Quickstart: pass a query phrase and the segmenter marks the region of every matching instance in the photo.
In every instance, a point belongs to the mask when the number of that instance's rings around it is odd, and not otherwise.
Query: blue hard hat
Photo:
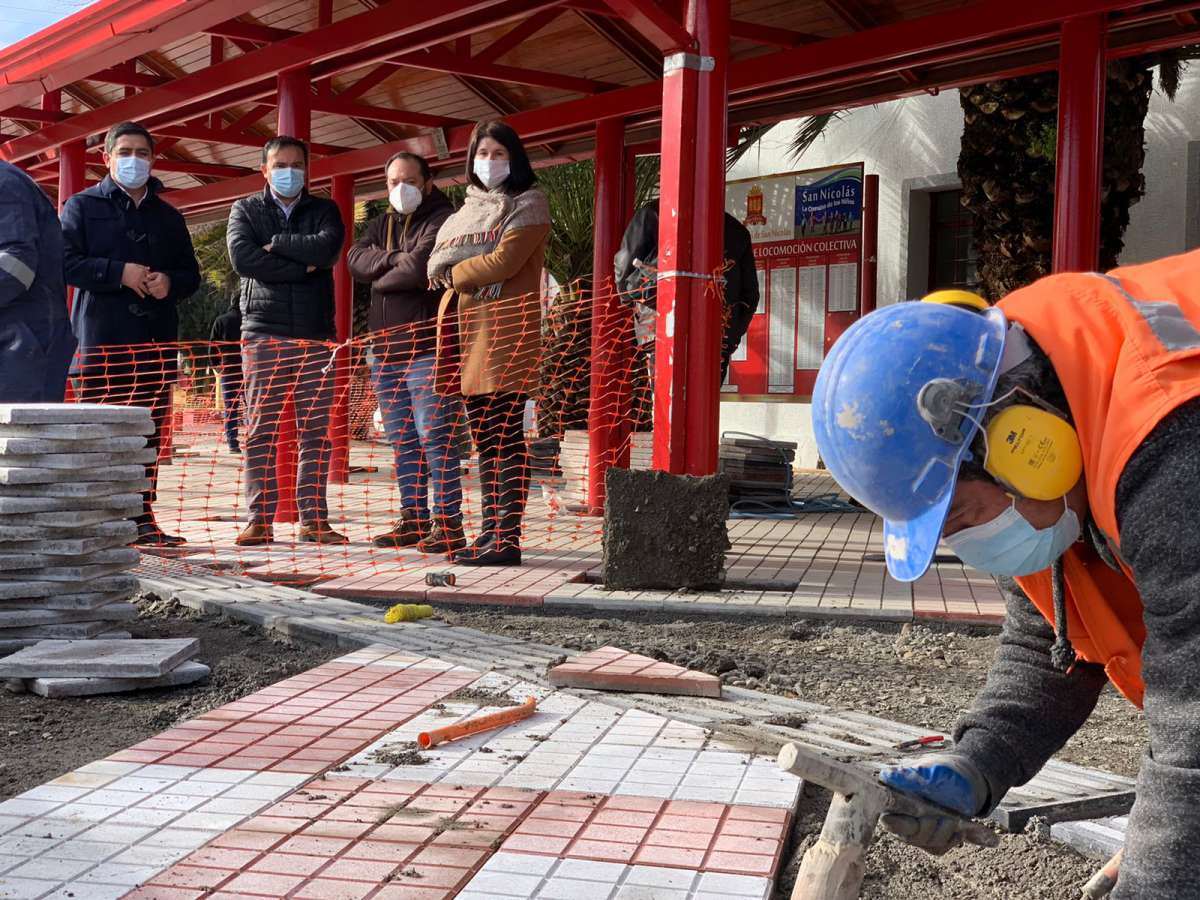
[[[996,307],[980,312],[933,303],[907,302],[878,309],[854,323],[832,347],[816,378],[812,406],[814,431],[821,458],[835,479],[850,495],[884,519],[885,556],[890,573],[900,581],[914,581],[927,571],[937,548],[953,494],[958,470],[976,433],[982,409],[970,409],[990,402],[995,389],[1007,330],[1006,317]]]

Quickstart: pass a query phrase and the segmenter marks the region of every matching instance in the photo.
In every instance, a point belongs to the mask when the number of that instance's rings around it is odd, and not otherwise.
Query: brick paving
[[[612,647],[604,647],[572,658],[550,670],[549,679],[553,685],[604,690],[613,690],[714,697],[721,697],[721,683],[717,677]]]
[[[910,621],[916,618],[993,623],[1003,620],[1003,599],[992,578],[957,564],[939,563],[912,586],[888,577],[881,555],[881,520],[866,512],[809,513],[786,520],[731,519],[726,589],[711,592],[605,591],[597,586],[601,562],[601,521],[567,513],[559,495],[564,489],[533,485],[526,520],[524,565],[519,568],[477,569],[450,566],[442,557],[428,557],[414,550],[381,550],[370,545],[369,538],[389,528],[399,512],[387,451],[379,444],[357,443],[350,458],[356,470],[349,484],[328,487],[333,523],[352,539],[349,546],[325,547],[294,543],[295,525],[276,524],[277,544],[258,548],[236,548],[233,543],[244,516],[239,464],[202,431],[177,451],[174,464],[162,469],[157,510],[162,523],[190,539],[181,557],[201,571],[213,569],[246,574],[265,581],[310,585],[319,593],[341,598],[571,607],[606,610],[639,609],[751,615],[822,616],[888,621]],[[836,484],[823,472],[798,472],[796,497],[838,495]],[[467,530],[478,520],[478,485],[469,474],[464,481]],[[454,572],[457,586],[430,588],[424,581],[429,572]]]

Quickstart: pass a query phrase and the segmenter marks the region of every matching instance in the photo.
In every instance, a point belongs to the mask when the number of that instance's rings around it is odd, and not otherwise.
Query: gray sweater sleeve
[[[1001,582],[1008,601],[1000,645],[982,690],[955,728],[956,749],[969,757],[979,767],[990,785],[989,812],[1011,787],[1027,783],[1087,720],[1107,680],[1102,666],[1078,662],[1069,675],[1058,671],[1051,663],[1050,648],[1054,640],[1053,629],[1015,582],[1005,579]]]

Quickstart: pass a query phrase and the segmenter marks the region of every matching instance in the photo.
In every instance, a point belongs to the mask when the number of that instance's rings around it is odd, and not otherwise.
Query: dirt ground
[[[712,617],[681,618],[671,615],[622,613],[624,620],[477,608],[438,611],[442,620],[583,651],[608,644],[720,675],[729,683],[869,713],[947,733],[981,686],[998,643],[997,630],[922,626],[863,627],[808,621],[797,624],[765,619],[729,621]],[[1098,865],[1063,846],[1032,835],[1006,835],[996,850],[961,848],[937,859],[884,835],[872,846],[862,896],[866,900],[1077,900],[1081,887]],[[1147,733],[1141,712],[1108,688],[1091,719],[1060,754],[1063,759],[1124,775],[1135,776]],[[819,832],[829,798],[825,791],[809,788],[798,810],[790,866],[780,881],[780,897],[787,897],[799,857]]]
[[[324,662],[339,652],[313,645],[289,643],[266,636],[261,630],[206,616],[195,616],[177,605],[158,603],[143,612],[144,617],[130,624],[129,632],[140,638],[199,638],[201,647],[196,659],[213,669],[209,679],[193,685],[85,698],[46,699],[32,694],[15,695],[0,689],[0,798],[8,798],[94,760],[127,747],[185,720]]]

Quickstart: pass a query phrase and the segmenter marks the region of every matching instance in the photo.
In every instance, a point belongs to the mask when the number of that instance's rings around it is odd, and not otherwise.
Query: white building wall
[[[927,287],[928,191],[958,187],[957,164],[962,132],[962,114],[957,90],[933,96],[914,97],[851,111],[836,121],[797,163],[788,158],[787,145],[796,123],[783,122],[728,172],[733,180],[863,160],[867,174],[880,175],[878,302],[882,305],[921,295]],[[1146,197],[1133,208],[1121,264],[1143,261],[1200,247],[1200,64],[1194,64],[1183,80],[1173,104],[1156,92],[1147,119]],[[741,431],[799,443],[798,465],[815,466],[816,454],[808,402],[742,402],[726,399],[721,406],[721,430]]]

